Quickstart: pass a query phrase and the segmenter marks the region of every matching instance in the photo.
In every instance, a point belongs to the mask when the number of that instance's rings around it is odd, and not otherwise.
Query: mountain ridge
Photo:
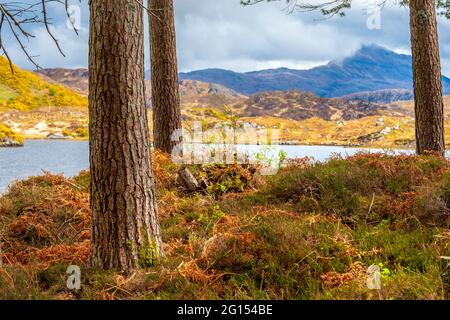
[[[236,118],[240,124],[246,123],[267,128],[278,128],[280,132],[280,141],[284,144],[333,145],[383,147],[411,147],[414,141],[414,130],[413,105],[412,101],[389,104],[372,103],[368,101],[357,101],[338,98],[323,98],[313,93],[296,90],[260,93],[250,96],[240,94],[220,85],[190,80],[182,80],[180,89],[182,118],[187,127],[194,121],[200,121],[208,130]],[[43,138],[84,139],[88,137],[88,108],[63,107],[57,108],[44,104],[39,108],[25,109],[21,111],[8,108],[0,109],[0,121],[11,129],[7,135],[12,136],[15,132],[27,139]],[[62,82],[69,86],[70,82],[79,77],[88,80],[87,70],[73,70],[64,69],[47,71],[48,76],[56,77],[52,81],[58,84]],[[49,94],[48,90],[52,85],[47,82],[41,82],[47,85],[38,94]],[[445,113],[448,120],[450,102],[447,98]],[[149,121],[150,130],[153,122]],[[151,99],[147,105],[151,106]],[[35,75],[30,78],[37,79]]]
[[[354,93],[390,89],[412,89],[412,59],[410,55],[399,54],[377,45],[364,45],[351,56],[340,60],[334,60],[325,65],[305,70],[298,70],[285,68],[271,69],[241,73],[217,68],[200,70],[180,74],[180,79],[188,79],[221,84],[237,92],[249,95],[262,92],[273,91],[299,90],[312,92],[322,97],[338,97]],[[450,93],[450,79],[443,75],[443,83],[444,93]]]
[[[203,103],[212,104],[217,107],[238,99],[245,98],[243,95],[221,85],[212,83],[206,83],[194,80],[180,80],[179,87],[180,97],[183,103],[194,103],[199,104]],[[89,91],[89,73],[88,69],[82,68],[75,69],[57,68],[37,70],[35,73],[49,83],[60,85],[67,87],[81,95],[87,98]],[[146,92],[146,100],[147,106],[151,107],[151,80],[145,80]]]
[[[194,80],[180,80],[179,86],[182,109],[184,119],[193,119],[203,112],[209,113],[212,108],[223,112],[225,105],[233,109],[236,114],[246,117],[267,117],[276,116],[284,119],[297,120],[304,120],[316,117],[325,120],[347,120],[356,119],[367,116],[380,116],[384,114],[406,115],[406,111],[393,107],[387,108],[381,104],[357,99],[323,98],[313,93],[296,90],[277,91],[258,93],[251,96],[240,94],[222,85]],[[88,71],[60,69],[61,70],[52,69],[38,72],[50,78],[56,83],[61,83],[69,86],[74,89],[81,89],[79,84],[73,82],[74,75],[82,76],[81,83],[87,82]],[[146,99],[148,107],[151,108],[151,81],[146,80]],[[83,93],[87,94],[87,88]]]
[[[252,95],[265,92],[298,90],[312,93],[325,98],[342,98],[348,100],[359,100],[377,103],[387,103],[412,99],[412,73],[411,56],[394,52],[377,45],[367,45],[362,47],[351,56],[340,60],[334,60],[325,65],[316,67],[306,70],[297,70],[284,67],[242,73],[216,68],[211,68],[184,73],[180,72],[180,86],[183,87],[183,80],[199,81],[212,86],[224,86],[219,91],[229,90],[242,95]],[[85,97],[88,93],[88,69],[72,69],[56,68],[38,71],[36,72],[48,82],[65,85]],[[450,94],[450,79],[443,75],[443,88],[444,94]],[[148,88],[151,81],[146,80]],[[147,89],[147,95],[151,92]],[[152,101],[147,99],[148,104]]]

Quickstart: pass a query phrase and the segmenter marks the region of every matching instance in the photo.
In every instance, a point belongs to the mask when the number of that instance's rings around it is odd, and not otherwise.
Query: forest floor
[[[126,276],[113,271],[92,270],[87,264],[90,248],[89,174],[85,172],[72,179],[48,174],[15,183],[0,199],[0,233],[2,266],[0,270],[0,299],[442,299],[449,298],[450,276],[449,262],[441,257],[450,256],[450,162],[434,156],[392,156],[381,154],[360,154],[344,159],[335,157],[326,163],[312,163],[306,159],[292,160],[274,176],[261,177],[256,168],[236,165],[226,166],[190,167],[195,175],[208,181],[209,187],[200,192],[188,194],[180,185],[176,174],[178,169],[167,156],[157,153],[154,157],[160,220],[166,256],[153,267]],[[74,264],[81,267],[81,289],[73,292],[66,287],[66,268]],[[381,291],[367,288],[367,270],[373,264],[381,269]]]

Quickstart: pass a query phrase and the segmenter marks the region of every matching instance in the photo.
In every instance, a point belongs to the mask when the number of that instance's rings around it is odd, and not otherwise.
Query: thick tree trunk
[[[415,105],[416,127],[416,141],[418,154],[423,154],[427,151],[432,151],[444,155],[445,150],[444,137],[444,121],[441,70],[438,38],[436,14],[435,0],[410,0],[410,24],[413,62]]]
[[[151,62],[151,75],[153,118],[153,131],[155,148],[170,154],[174,146],[179,143],[171,139],[172,135],[177,129],[181,129],[180,102],[178,82],[178,73],[176,47],[176,41],[173,0],[148,0],[150,32]]]
[[[90,0],[90,7],[89,98],[90,136],[91,204],[93,217],[91,262],[94,267],[106,269],[116,268],[127,273],[138,266],[145,267],[151,265],[162,251],[150,155],[148,125],[145,107],[144,86],[144,41],[143,10],[134,0]]]

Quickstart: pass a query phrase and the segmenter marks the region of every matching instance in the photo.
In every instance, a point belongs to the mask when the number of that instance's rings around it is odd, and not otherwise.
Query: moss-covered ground
[[[450,167],[447,161],[430,155],[421,157],[360,154],[346,159],[335,158],[326,163],[313,164],[306,159],[291,160],[276,176],[261,177],[255,168],[243,166],[191,167],[195,175],[208,181],[210,187],[200,192],[188,194],[181,186],[176,176],[177,169],[164,154],[154,154],[154,169],[157,182],[159,213],[166,256],[154,266],[125,276],[115,271],[92,270],[88,263],[90,243],[89,174],[85,172],[71,179],[48,174],[15,183],[0,199],[0,234],[3,265],[0,269],[0,298],[19,299],[443,299],[448,298],[450,281],[448,261],[440,257],[450,256]],[[82,288],[77,293],[66,288],[66,267],[71,264],[80,265],[82,272]],[[376,264],[381,270],[381,291],[367,288],[367,268]]]

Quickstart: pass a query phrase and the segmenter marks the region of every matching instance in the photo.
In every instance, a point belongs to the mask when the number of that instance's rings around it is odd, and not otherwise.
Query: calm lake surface
[[[43,171],[48,171],[52,173],[62,173],[68,177],[72,176],[89,167],[89,157],[88,142],[84,141],[57,141],[35,140],[25,141],[25,146],[21,148],[0,148],[0,193],[4,192],[9,184],[15,180],[43,174]]]
[[[12,182],[18,179],[22,179],[36,175],[40,175],[45,171],[53,173],[61,173],[68,177],[74,176],[81,171],[89,168],[88,156],[89,158],[88,142],[84,141],[61,141],[39,140],[30,140],[25,142],[25,147],[21,148],[0,148],[0,193],[6,191],[8,185]],[[362,150],[370,152],[379,152],[383,150],[338,147],[334,146],[279,146],[280,149],[284,151],[289,158],[303,157],[307,156],[312,157],[318,161],[324,161],[337,152],[343,156],[347,155],[351,155]],[[246,151],[253,151],[257,152],[258,148],[265,148],[257,146],[241,146]],[[397,153],[412,153],[412,150],[402,150]]]

